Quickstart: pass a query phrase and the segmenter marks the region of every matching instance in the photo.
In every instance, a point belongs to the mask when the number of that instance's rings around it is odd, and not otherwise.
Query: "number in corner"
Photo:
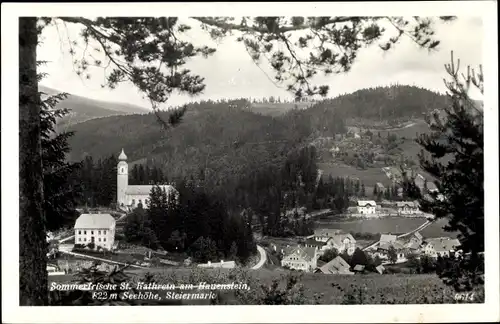
[[[454,297],[454,298],[456,301],[473,302],[475,299],[475,293],[473,292],[468,292],[466,293],[456,293]]]

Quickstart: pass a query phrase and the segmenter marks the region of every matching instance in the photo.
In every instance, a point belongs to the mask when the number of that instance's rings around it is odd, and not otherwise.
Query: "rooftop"
[[[460,241],[457,239],[453,239],[446,237],[442,237],[438,238],[434,238],[428,239],[426,240],[427,244],[429,244],[437,251],[445,251],[447,252],[453,250],[457,247],[460,246]]]
[[[338,256],[326,264],[325,264],[320,267],[321,272],[328,274],[333,274],[339,272],[345,272],[349,270],[350,266],[342,257]]]
[[[397,240],[397,236],[396,235],[388,234],[381,234],[380,241],[381,243],[386,242],[395,242]]]
[[[75,223],[74,229],[106,229],[115,226],[116,220],[109,214],[83,214],[78,217]]]
[[[119,156],[118,157],[119,160],[122,161],[126,161],[127,159],[126,153],[125,155],[123,148]]]
[[[418,203],[413,201],[401,201],[396,203],[397,207],[399,207],[401,208],[406,206],[409,207],[413,208],[418,207]]]
[[[371,207],[376,207],[376,202],[373,200],[358,200],[357,203],[359,207],[368,207],[373,206]]]
[[[314,236],[323,236],[332,237],[343,232],[339,229],[326,229],[322,228],[320,229],[315,229],[314,232]]]
[[[306,259],[304,260],[309,261],[311,260],[315,257],[316,253],[316,249],[315,248],[307,247],[303,247],[298,246],[294,247],[288,247],[284,249],[284,256],[286,257],[292,254],[296,254],[301,258]]]

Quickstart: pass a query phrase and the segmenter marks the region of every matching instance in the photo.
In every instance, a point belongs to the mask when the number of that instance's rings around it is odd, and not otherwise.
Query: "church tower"
[[[128,185],[128,168],[127,157],[122,149],[121,153],[118,158],[119,162],[117,166],[117,206],[126,206],[127,204],[126,197],[126,193]]]

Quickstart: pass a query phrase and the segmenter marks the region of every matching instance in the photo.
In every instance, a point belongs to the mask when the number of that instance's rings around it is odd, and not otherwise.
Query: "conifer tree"
[[[68,139],[73,136],[73,132],[62,132],[56,133],[56,121],[69,113],[68,109],[55,109],[56,104],[66,98],[68,94],[63,93],[46,97],[42,102],[40,111],[41,115],[41,132],[42,136],[41,141],[42,151],[43,175],[44,202],[43,206],[46,219],[46,228],[50,231],[59,229],[68,224],[72,225],[77,216],[76,209],[76,202],[79,197],[81,189],[80,183],[72,181],[71,175],[76,173],[81,166],[81,163],[70,163],[66,161],[66,155],[70,150],[68,143]]]
[[[452,81],[445,81],[451,101],[451,105],[433,113],[427,120],[432,131],[430,134],[421,134],[417,140],[423,149],[419,156],[421,168],[434,177],[438,192],[417,195],[423,211],[433,214],[438,218],[448,219],[448,224],[443,228],[447,231],[458,231],[461,245],[462,255],[452,266],[442,271],[441,275],[445,281],[458,290],[468,290],[477,284],[482,283],[482,274],[484,270],[484,263],[482,255],[485,246],[484,235],[484,166],[483,153],[484,149],[483,134],[483,107],[469,97],[469,92],[472,86],[476,88],[483,94],[483,75],[481,66],[478,71],[468,68],[467,75],[459,74],[460,59],[455,63],[452,52],[450,64],[444,66]]]

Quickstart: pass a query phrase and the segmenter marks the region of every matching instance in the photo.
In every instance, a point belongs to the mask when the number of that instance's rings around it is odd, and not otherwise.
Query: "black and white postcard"
[[[445,1],[441,2],[91,3],[2,4],[2,306],[6,323],[169,322],[209,323],[214,322],[456,322],[499,321],[498,113],[497,2]]]

